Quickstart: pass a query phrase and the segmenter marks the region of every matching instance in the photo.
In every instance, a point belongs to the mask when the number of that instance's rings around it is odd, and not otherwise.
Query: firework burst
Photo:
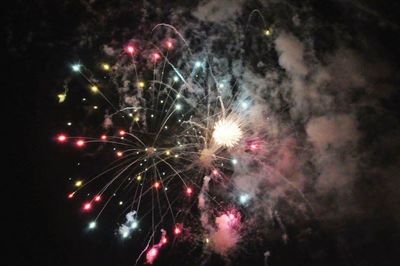
[[[117,201],[118,205],[125,206],[126,219],[119,228],[119,233],[122,238],[129,238],[140,228],[149,230],[148,242],[138,260],[146,253],[146,261],[151,264],[156,258],[161,248],[168,243],[167,235],[171,234],[178,238],[183,235],[191,234],[191,227],[184,222],[193,222],[192,214],[183,215],[182,209],[191,209],[199,197],[207,197],[208,203],[213,201],[204,187],[203,180],[204,176],[211,176],[217,183],[223,177],[232,172],[237,161],[231,154],[246,136],[245,121],[239,112],[240,104],[232,102],[235,95],[224,98],[220,93],[222,85],[211,78],[207,70],[208,62],[195,60],[190,65],[178,69],[170,57],[176,57],[179,52],[174,50],[179,46],[179,40],[168,38],[157,46],[134,40],[122,48],[120,53],[113,63],[103,63],[99,64],[105,78],[103,82],[96,78],[96,73],[100,70],[91,70],[82,64],[72,64],[71,70],[85,80],[92,99],[81,98],[86,109],[90,109],[89,102],[97,102],[100,97],[104,104],[95,104],[91,106],[92,112],[101,108],[106,113],[102,132],[97,133],[98,137],[72,137],[62,132],[56,136],[58,142],[64,144],[69,142],[78,148],[87,150],[90,146],[97,146],[97,153],[114,153],[115,160],[103,171],[84,181],[76,181],[75,190],[68,194],[68,198],[73,199],[89,190],[95,197],[84,200],[81,210],[88,213],[97,212],[95,219],[89,222],[88,228],[94,231],[104,210]],[[217,203],[218,208],[223,212],[221,218],[224,222],[226,217],[233,219],[223,206]],[[162,232],[159,243],[154,245],[158,232]],[[112,93],[116,87],[118,92],[118,100]],[[173,224],[169,234],[164,227]],[[235,224],[240,223],[240,214],[235,219]],[[224,231],[229,231],[224,223]],[[222,235],[217,231],[211,234]],[[197,235],[199,230],[193,230]],[[215,239],[216,243],[222,239]],[[179,48],[184,51],[186,47]]]

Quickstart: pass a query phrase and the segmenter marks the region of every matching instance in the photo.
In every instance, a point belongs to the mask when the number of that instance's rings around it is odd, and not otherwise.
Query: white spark
[[[81,65],[79,64],[76,64],[72,65],[72,70],[75,72],[79,72],[81,68]]]
[[[97,222],[93,221],[89,223],[89,229],[94,229],[96,227],[96,223]]]

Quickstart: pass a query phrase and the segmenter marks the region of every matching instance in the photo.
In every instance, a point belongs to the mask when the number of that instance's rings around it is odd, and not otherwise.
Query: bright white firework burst
[[[242,137],[243,134],[238,122],[234,121],[235,120],[223,118],[215,124],[214,128],[213,137],[215,141],[218,145],[223,146],[230,148],[236,145]]]

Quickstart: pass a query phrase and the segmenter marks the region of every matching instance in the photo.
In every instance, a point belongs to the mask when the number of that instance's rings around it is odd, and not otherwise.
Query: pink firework
[[[85,141],[81,139],[80,139],[75,142],[76,146],[80,148],[84,146],[85,145]]]
[[[64,134],[60,134],[57,136],[57,140],[59,143],[63,143],[67,141],[67,136]]]
[[[125,50],[128,54],[133,55],[135,51],[135,49],[133,45],[130,45],[126,46]]]
[[[146,257],[146,259],[147,263],[152,264],[157,257],[159,252],[158,249],[159,248],[153,247],[147,252]]]

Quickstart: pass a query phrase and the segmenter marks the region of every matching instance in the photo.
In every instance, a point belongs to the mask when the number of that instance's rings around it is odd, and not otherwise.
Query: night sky
[[[71,75],[71,65],[78,62],[91,67],[116,56],[106,55],[106,47],[115,50],[120,49],[132,39],[163,40],[165,34],[177,38],[168,31],[151,32],[157,23],[168,23],[177,28],[188,41],[195,57],[215,57],[215,75],[229,81],[234,92],[247,92],[246,97],[253,99],[251,120],[255,134],[264,136],[266,142],[276,143],[259,156],[268,161],[265,165],[284,173],[306,196],[315,208],[312,215],[295,193],[282,184],[271,179],[266,171],[252,166],[253,180],[241,170],[231,171],[233,185],[247,187],[254,198],[247,207],[241,207],[243,228],[237,244],[228,255],[222,255],[217,250],[205,249],[190,238],[169,245],[162,250],[153,265],[265,265],[274,266],[299,265],[398,265],[400,250],[400,119],[398,105],[400,101],[400,24],[396,20],[400,15],[400,4],[396,1],[317,1],[266,0],[262,1],[210,1],[35,0],[31,1],[15,1],[5,11],[3,30],[7,58],[3,73],[3,100],[6,104],[4,132],[4,156],[13,160],[3,172],[7,197],[5,202],[14,206],[3,214],[11,224],[4,228],[11,235],[10,246],[15,252],[11,265],[74,265],[119,266],[134,265],[147,240],[146,229],[128,240],[121,240],[116,231],[126,215],[116,204],[104,211],[99,228],[92,232],[87,229],[88,219],[81,209],[82,201],[72,201],[66,198],[74,184],[67,178],[85,174],[93,175],[112,158],[98,149],[88,149],[84,155],[72,147],[61,146],[54,140],[57,134],[68,130],[73,135],[101,133],[105,104],[98,101],[102,113],[94,118],[78,103],[82,97],[91,97],[84,90],[86,82]],[[234,206],[234,190],[227,185],[222,190],[213,184],[210,189],[228,207]],[[183,69],[193,60],[187,53],[179,51],[170,56],[177,66]],[[187,221],[198,221],[197,198],[193,198],[196,206],[188,210]],[[66,104],[58,103],[57,94],[62,93],[65,83],[69,88]],[[250,15],[256,8],[262,15],[272,36],[266,36],[262,19],[256,14]],[[117,102],[128,95],[120,92],[109,97]],[[201,235],[201,222],[190,222],[198,228],[193,231]],[[74,130],[65,126],[66,121],[74,121]],[[268,123],[256,113],[268,113]],[[264,255],[265,251],[271,252],[266,263]],[[247,159],[248,151],[237,156]],[[167,228],[173,226],[172,221],[166,221]],[[270,210],[279,214],[268,215]],[[77,169],[77,162],[84,165]]]

